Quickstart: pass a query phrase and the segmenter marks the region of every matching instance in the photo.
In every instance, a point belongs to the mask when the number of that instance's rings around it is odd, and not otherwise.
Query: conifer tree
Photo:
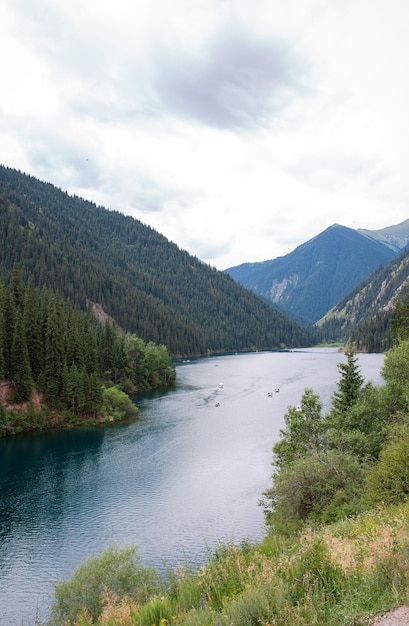
[[[48,400],[53,404],[58,404],[60,397],[60,393],[62,390],[62,383],[64,363],[64,346],[61,319],[62,315],[61,304],[58,298],[54,297],[50,302],[48,310],[45,344],[45,363],[44,368],[45,390]]]
[[[110,372],[112,367],[113,354],[114,352],[115,334],[114,325],[107,320],[104,325],[104,329],[102,341],[102,353],[104,372]]]
[[[4,308],[5,288],[4,284],[0,281],[0,380],[3,380],[5,376],[5,356],[4,352],[5,346],[5,336],[4,313]]]
[[[30,365],[34,381],[36,381],[40,375],[43,367],[43,346],[40,321],[40,314],[38,300],[35,288],[32,279],[30,278],[25,289],[23,323],[27,346]]]
[[[16,262],[13,266],[11,275],[10,284],[14,300],[16,307],[22,309],[24,304],[24,288],[23,284],[19,265]]]
[[[4,338],[4,350],[5,372],[5,377],[10,379],[10,368],[12,344],[15,328],[16,312],[16,308],[13,296],[9,285],[5,290],[3,317],[5,333]]]
[[[102,406],[103,398],[101,381],[99,377],[95,371],[89,377],[87,374],[86,385],[86,403],[85,405],[86,413],[95,417]]]
[[[27,345],[25,336],[21,310],[19,308],[16,313],[16,320],[12,342],[10,368],[10,377],[17,385],[18,393],[23,400],[30,400],[33,384],[32,375],[29,360]]]
[[[390,323],[391,334],[396,344],[409,339],[409,295],[407,295],[403,302],[400,296],[396,300],[393,313],[393,316]]]
[[[68,367],[75,363],[78,367],[83,364],[84,352],[82,341],[79,316],[73,305],[70,304],[68,313],[67,326],[64,333],[65,345],[65,354]]]
[[[345,353],[347,359],[347,363],[339,363],[338,367],[341,377],[337,384],[338,391],[335,392],[332,397],[332,411],[343,416],[356,401],[358,397],[359,391],[363,385],[364,379],[360,373],[359,367],[357,364],[357,358],[350,346]]]
[[[102,370],[98,356],[98,346],[97,331],[95,321],[90,319],[89,314],[83,319],[82,330],[83,360],[87,372],[90,376],[97,371],[102,376]]]
[[[72,364],[69,370],[65,364],[64,369],[64,397],[65,403],[67,407],[72,413],[76,414],[78,411],[78,397],[79,375],[77,366],[74,364]]]

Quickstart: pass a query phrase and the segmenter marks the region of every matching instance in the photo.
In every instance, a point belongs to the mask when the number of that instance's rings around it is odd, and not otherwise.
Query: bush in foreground
[[[76,569],[71,580],[55,583],[54,592],[55,601],[52,607],[49,625],[75,624],[80,615],[91,624],[99,618],[103,610],[105,599],[115,597],[117,601],[127,597],[132,597],[133,602],[146,602],[151,596],[159,591],[160,585],[160,578],[154,569],[142,567],[135,547],[120,549],[116,547],[111,547],[98,556],[90,558]]]
[[[353,519],[343,520],[315,531],[308,529],[291,537],[270,536],[260,545],[230,545],[219,548],[204,566],[196,572],[180,569],[161,581],[152,571],[141,567],[133,549],[118,550],[112,549],[78,569],[71,581],[57,584],[52,624],[116,626],[232,626],[344,626],[348,624],[362,626],[373,623],[375,616],[409,601],[409,502],[377,511],[368,511]]]

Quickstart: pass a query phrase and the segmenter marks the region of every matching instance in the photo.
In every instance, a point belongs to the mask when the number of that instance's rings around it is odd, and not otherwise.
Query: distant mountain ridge
[[[407,247],[409,242],[409,219],[397,224],[378,230],[358,229],[357,232],[363,235],[381,242],[389,246],[397,252]]]
[[[310,240],[299,246],[292,252],[282,257],[262,262],[246,263],[225,270],[235,280],[272,304],[279,305],[281,310],[311,323],[319,320],[346,294],[380,266],[388,263],[397,255],[397,251],[382,241],[338,224],[334,224]]]
[[[14,263],[18,262],[24,282],[31,277],[38,288],[45,286],[72,300],[83,310],[89,302],[98,305],[100,312],[114,319],[119,326],[138,335],[145,340],[166,345],[172,356],[201,355],[217,352],[274,349],[313,344],[312,335],[223,273],[212,268],[186,252],[154,230],[135,219],[72,196],[50,184],[7,167],[0,166],[0,279],[8,280]]]

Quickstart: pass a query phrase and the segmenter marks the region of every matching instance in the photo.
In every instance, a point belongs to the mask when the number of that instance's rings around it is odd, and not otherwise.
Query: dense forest
[[[0,284],[0,377],[2,392],[2,401],[0,405],[0,436],[35,428],[43,428],[86,419],[108,419],[123,418],[134,413],[135,409],[127,394],[134,394],[140,391],[175,384],[175,370],[166,347],[150,342],[146,343],[134,334],[122,332],[112,321],[106,320],[104,324],[99,323],[92,312],[80,312],[73,302],[65,300],[46,287],[36,288],[32,280],[23,283],[18,265],[14,265],[9,282]]]
[[[123,329],[136,334],[146,341],[165,345],[172,356],[204,355],[213,352],[256,350],[312,345],[314,341],[311,330],[304,329],[265,303],[251,292],[240,286],[224,273],[212,268],[179,248],[153,229],[130,217],[69,195],[53,186],[12,169],[0,166],[0,277],[6,280],[15,262],[19,263],[23,280],[32,279],[35,286],[50,288],[85,311],[89,301],[96,303]]]

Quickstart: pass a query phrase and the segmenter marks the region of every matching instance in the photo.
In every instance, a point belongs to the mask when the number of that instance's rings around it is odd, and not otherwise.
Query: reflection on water
[[[182,561],[197,564],[203,561],[211,548],[220,542],[245,538],[261,539],[263,532],[263,516],[258,501],[263,490],[270,485],[271,448],[283,426],[283,416],[288,406],[297,404],[305,387],[314,387],[327,407],[338,377],[337,363],[344,358],[333,349],[239,355],[192,360],[177,367],[178,385],[175,390],[145,394],[136,400],[141,409],[138,419],[131,424],[24,435],[0,441],[0,624],[33,624],[37,606],[40,618],[45,618],[51,599],[52,581],[70,577],[73,571],[87,556],[98,553],[111,544],[126,545],[137,544],[145,564],[162,568],[164,563],[174,566]],[[365,378],[378,384],[383,355],[361,355],[360,362]]]

